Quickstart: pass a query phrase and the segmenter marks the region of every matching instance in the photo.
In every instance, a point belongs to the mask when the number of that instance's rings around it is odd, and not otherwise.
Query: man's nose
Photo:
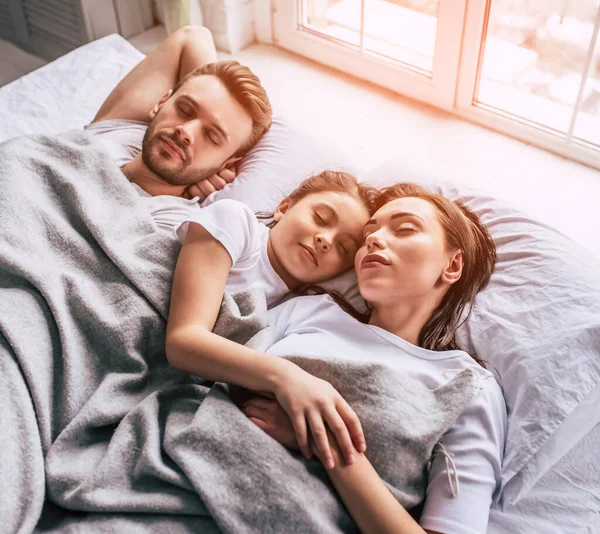
[[[175,129],[175,133],[178,138],[184,145],[189,146],[193,144],[194,139],[192,131],[191,124],[189,123],[183,123],[185,124],[178,125]]]

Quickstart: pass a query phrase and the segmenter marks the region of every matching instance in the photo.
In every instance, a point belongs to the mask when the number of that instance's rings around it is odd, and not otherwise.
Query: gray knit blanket
[[[25,137],[0,144],[0,532],[134,532],[325,533],[356,532],[357,528],[332,487],[321,464],[290,452],[251,423],[228,397],[226,387],[175,371],[167,364],[163,349],[171,279],[179,248],[176,238],[158,230],[150,214],[109,156],[80,131],[57,137]],[[475,375],[467,370],[434,392],[380,366],[296,357],[292,360],[308,371],[331,382],[351,404],[363,422],[372,463],[401,503],[411,510],[423,501],[429,459],[434,446],[477,390]],[[269,345],[265,299],[250,292],[225,297],[215,331],[239,342]]]

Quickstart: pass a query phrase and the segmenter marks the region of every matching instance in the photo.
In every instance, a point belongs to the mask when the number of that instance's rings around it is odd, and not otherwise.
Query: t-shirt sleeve
[[[199,224],[218,241],[224,246],[231,258],[233,264],[243,260],[250,253],[255,249],[260,240],[260,225],[251,209],[243,203],[229,199],[225,199],[214,203],[201,209],[194,210],[179,227],[176,232],[180,242],[184,243],[190,224]]]
[[[501,389],[493,377],[482,379],[482,388],[469,404],[448,432],[442,437],[441,442],[452,455],[459,481],[457,496],[453,497],[449,481],[445,456],[438,451],[434,456],[430,471],[425,503],[420,522],[422,528],[447,534],[486,534],[492,500],[498,495],[501,476],[501,467],[506,430],[506,408]]]

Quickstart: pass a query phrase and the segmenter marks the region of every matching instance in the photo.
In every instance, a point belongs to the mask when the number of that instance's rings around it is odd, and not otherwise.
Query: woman
[[[423,511],[419,523],[397,502],[373,468],[365,454],[355,451],[353,464],[340,463],[340,449],[331,433],[327,433],[336,466],[327,473],[362,532],[385,533],[485,533],[491,502],[499,483],[506,422],[506,411],[501,390],[491,374],[476,360],[458,349],[455,336],[464,309],[487,284],[493,271],[496,255],[493,240],[476,216],[462,206],[410,184],[401,184],[382,190],[376,202],[376,212],[364,227],[364,242],[354,259],[360,292],[373,309],[366,325],[347,315],[329,296],[295,298],[274,309],[278,342],[269,349],[268,353],[279,355],[295,354],[319,357],[324,345],[334,357],[352,359],[368,358],[373,363],[386,363],[400,372],[424,382],[431,390],[440,387],[458,370],[468,368],[476,370],[480,379],[480,389],[441,439],[446,455],[435,454],[432,461]],[[284,411],[272,399],[249,400],[242,410],[259,427],[286,446],[296,448],[293,429]],[[453,468],[458,476],[460,485],[451,482]],[[316,455],[321,458],[319,449],[315,448]]]

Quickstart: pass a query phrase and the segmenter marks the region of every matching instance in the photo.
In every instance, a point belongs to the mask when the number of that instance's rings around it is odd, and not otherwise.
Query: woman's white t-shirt
[[[276,342],[266,351],[271,354],[353,360],[382,364],[419,381],[430,389],[435,389],[448,382],[463,369],[471,368],[479,375],[481,388],[441,440],[448,452],[452,453],[459,479],[459,491],[457,497],[452,497],[444,455],[434,454],[427,488],[425,505],[420,522],[422,528],[447,534],[482,534],[486,532],[490,507],[493,499],[498,497],[506,427],[506,408],[501,389],[491,373],[479,365],[466,353],[458,350],[438,352],[420,348],[381,328],[361,323],[343,311],[328,295],[294,298],[270,310],[269,314],[274,325]]]
[[[233,264],[226,281],[226,290],[231,293],[251,288],[256,288],[265,293],[268,307],[276,303],[290,290],[285,283],[274,270],[268,258],[267,247],[269,228],[257,220],[256,216],[248,206],[235,200],[225,198],[201,209],[193,211],[177,230],[178,239],[184,243],[190,222],[199,224],[218,241],[222,244],[230,256]]]

